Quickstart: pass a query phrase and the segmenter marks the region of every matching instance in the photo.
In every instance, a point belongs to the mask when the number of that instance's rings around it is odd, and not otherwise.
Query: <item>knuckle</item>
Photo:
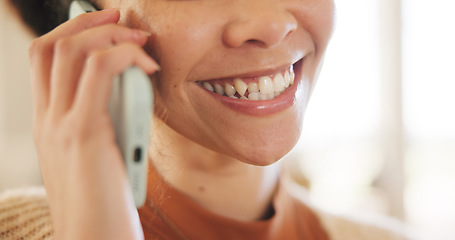
[[[48,115],[48,116],[39,123],[36,123],[33,129],[33,135],[36,146],[38,150],[45,150],[51,148],[61,148],[70,145],[67,143],[73,142],[72,132],[75,131],[77,132],[77,125],[72,126],[65,123],[64,119],[57,119],[52,117]]]
[[[73,118],[65,123],[65,127],[63,127],[59,137],[61,143],[63,148],[69,149],[74,148],[78,148],[89,145],[95,143],[106,142],[106,139],[115,139],[115,135],[113,131],[109,131],[109,124],[101,119],[99,119],[95,122],[89,122],[83,121],[79,118]]]
[[[87,141],[96,131],[91,131],[92,129],[90,128],[91,124],[85,121],[77,114],[70,114],[64,121],[60,129],[59,134],[59,138],[62,143],[67,146],[74,145],[79,145],[82,143]]]
[[[47,145],[61,150],[65,152],[69,151],[75,147],[79,146],[83,143],[86,138],[86,131],[84,127],[77,121],[69,119],[65,119],[56,127],[54,127],[51,131],[47,131],[47,136],[43,136],[42,138]]]
[[[28,52],[29,58],[33,63],[33,61],[31,60],[35,59],[43,54],[47,49],[48,43],[47,45],[46,41],[41,37],[33,40],[29,46]]]
[[[58,140],[61,145],[63,149],[68,149],[70,148],[76,144],[78,144],[83,141],[83,134],[81,134],[81,128],[78,124],[74,123],[69,123],[71,124],[65,124],[60,130],[58,136]]]
[[[71,39],[69,38],[62,38],[58,40],[57,40],[54,48],[56,53],[65,55],[69,54],[73,51],[75,51],[75,47]]]
[[[90,52],[87,59],[88,64],[94,68],[95,69],[103,69],[108,65],[108,61],[107,52],[103,50],[94,50]]]
[[[100,116],[96,121],[86,120],[79,114],[73,112],[73,114],[68,115],[63,118],[55,119],[50,117],[34,125],[33,134],[35,145],[38,154],[42,154],[59,151],[68,153],[78,151],[85,148],[90,145],[105,143],[115,143],[115,136],[109,116]]]

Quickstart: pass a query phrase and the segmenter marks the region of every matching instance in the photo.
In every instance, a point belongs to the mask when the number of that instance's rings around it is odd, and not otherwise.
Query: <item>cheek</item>
[[[221,22],[217,22],[217,16],[211,16],[209,9],[197,7],[192,4],[187,4],[189,7],[179,6],[185,2],[179,4],[169,4],[164,11],[157,15],[148,17],[145,21],[147,22],[153,35],[151,40],[147,47],[153,53],[152,57],[156,57],[164,71],[168,71],[175,75],[183,74],[186,76],[197,63],[203,58],[204,54],[214,48],[218,40]],[[206,20],[211,18],[211,22]],[[179,5],[176,7],[172,6]]]
[[[333,1],[326,1],[326,4],[322,7],[323,12],[318,14],[317,12],[313,17],[319,24],[319,26],[311,28],[311,30],[313,33],[318,43],[319,48],[321,48],[325,50],[332,36],[334,28],[335,5],[334,5]]]
[[[333,0],[310,0],[308,4],[300,4],[295,7],[293,11],[294,15],[305,30],[309,32],[315,44],[316,48],[316,51],[319,55],[318,51],[323,53],[325,50],[332,35],[333,31],[334,20],[335,10],[335,6]],[[301,0],[297,0],[297,1],[301,2]]]
[[[142,0],[132,6],[128,6],[126,12],[122,12],[121,23],[133,28],[141,29],[152,33],[150,40],[145,48],[161,65],[162,68],[172,68],[173,71],[184,70],[186,63],[197,61],[203,55],[204,49],[211,48],[210,44],[217,42],[217,34],[219,35],[221,20],[216,11],[222,11],[211,6],[207,6],[188,1],[170,1]]]

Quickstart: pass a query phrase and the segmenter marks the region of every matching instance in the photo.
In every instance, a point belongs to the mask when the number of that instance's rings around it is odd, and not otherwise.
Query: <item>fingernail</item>
[[[102,10],[104,12],[115,12],[120,10],[117,8],[107,8]]]
[[[149,32],[141,30],[136,29],[135,31],[139,33],[141,35],[145,37],[150,37],[152,34]]]
[[[157,69],[154,71],[158,72],[162,70],[161,69],[160,65],[159,65],[154,61],[153,61],[155,69]]]
[[[144,32],[142,33],[148,37],[149,37],[153,34],[151,33],[146,31],[140,30],[140,31]]]

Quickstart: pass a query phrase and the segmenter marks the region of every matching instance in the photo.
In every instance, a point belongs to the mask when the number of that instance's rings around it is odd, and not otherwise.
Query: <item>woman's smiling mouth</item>
[[[261,76],[236,77],[202,81],[196,82],[202,89],[224,105],[237,112],[255,116],[264,116],[280,112],[292,106],[295,102],[297,89],[300,83],[301,73],[301,69],[304,61],[301,58],[299,61],[283,69],[278,70],[273,73]]]
[[[271,100],[280,95],[288,88],[294,84],[295,76],[292,64],[291,66],[274,74],[257,77],[226,79],[197,82],[206,89],[217,94],[235,99],[247,100],[251,100],[255,101],[260,100]]]

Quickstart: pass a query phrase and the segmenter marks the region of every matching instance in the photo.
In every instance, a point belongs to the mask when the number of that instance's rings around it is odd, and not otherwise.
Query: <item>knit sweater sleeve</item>
[[[53,239],[53,232],[49,209],[44,188],[27,188],[29,189],[11,190],[0,193],[0,239],[13,239],[36,240],[46,240]]]

